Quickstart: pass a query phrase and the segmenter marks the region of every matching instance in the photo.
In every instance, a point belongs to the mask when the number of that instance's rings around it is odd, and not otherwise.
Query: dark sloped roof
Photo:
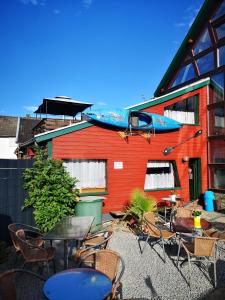
[[[179,67],[185,56],[190,46],[190,40],[195,41],[199,35],[199,30],[203,30],[202,29],[208,20],[209,18],[218,6],[222,1],[220,0],[214,1],[216,0],[205,0],[205,1],[196,18],[189,30],[181,45],[163,77],[156,90],[154,94],[155,97],[159,96],[165,93],[165,89],[174,75],[174,73]]]
[[[18,134],[18,138],[17,142],[19,143],[23,143],[28,140],[29,140],[34,137],[33,136],[32,129],[41,121],[31,118],[20,118],[20,126]]]
[[[93,103],[89,103],[77,101],[65,96],[57,96],[59,97],[51,98],[44,98],[42,103],[35,112],[36,113],[42,113],[55,115],[59,115],[76,116],[76,114],[83,111],[87,108],[93,105],[91,104]]]
[[[17,128],[18,118],[19,117],[4,116],[0,116],[0,137],[16,137]]]

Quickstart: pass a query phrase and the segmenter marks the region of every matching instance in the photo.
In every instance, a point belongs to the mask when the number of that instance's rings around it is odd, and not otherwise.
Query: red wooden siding
[[[188,156],[191,158],[201,158],[202,168],[202,191],[205,191],[207,187],[207,137],[206,110],[207,88],[205,87],[199,90],[166,102],[145,110],[148,111],[163,114],[163,107],[199,93],[200,113],[200,126],[184,125],[181,130],[168,133],[158,133],[152,137],[149,144],[142,136],[133,136],[129,137],[127,142],[118,135],[117,131],[110,130],[95,126],[54,138],[52,144],[53,158],[58,159],[82,158],[85,159],[106,159],[108,167],[108,194],[105,201],[104,211],[121,210],[127,205],[131,192],[135,188],[144,188],[145,176],[147,164],[148,160],[176,160],[177,167],[181,184],[181,190],[178,192],[188,201],[189,196],[188,163],[182,163],[182,156]],[[165,156],[162,151],[167,147],[173,146],[193,135],[199,129],[204,130],[202,135],[179,146],[170,154]],[[148,192],[159,200],[164,196],[168,196],[170,191],[164,190],[162,191],[154,191]],[[123,162],[123,169],[118,170],[113,168],[115,160]]]

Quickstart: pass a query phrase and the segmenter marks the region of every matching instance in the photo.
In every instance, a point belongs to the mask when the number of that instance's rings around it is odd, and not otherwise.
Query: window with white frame
[[[63,164],[68,172],[69,172],[71,176],[79,180],[77,184],[76,183],[76,187],[80,189],[80,192],[101,192],[106,191],[106,160],[82,159],[74,159],[70,160],[65,160]]]
[[[198,99],[198,95],[195,95],[195,96],[187,98],[187,99],[180,101],[177,102],[164,108],[164,116],[168,117],[182,123],[187,124],[195,124],[199,122],[199,118],[198,113],[199,109],[198,108],[199,103]]]
[[[181,186],[180,185],[177,172],[176,165],[175,161],[148,161],[147,166],[145,181],[144,189],[147,190],[152,190],[166,188],[164,189],[169,189],[177,187]]]

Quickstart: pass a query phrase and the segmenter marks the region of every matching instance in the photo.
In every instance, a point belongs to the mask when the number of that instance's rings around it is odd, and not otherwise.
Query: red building
[[[126,141],[116,130],[93,125],[87,122],[83,122],[34,136],[39,144],[48,143],[49,154],[55,159],[65,159],[65,164],[72,176],[78,177],[81,193],[92,195],[106,195],[104,212],[123,209],[127,204],[131,191],[135,188],[139,188],[156,197],[158,201],[164,196],[168,196],[172,190],[176,190],[187,201],[197,199],[207,188],[220,193],[225,193],[225,146],[224,95],[225,53],[225,1],[218,1],[206,0],[177,53],[155,92],[155,98],[128,108],[152,112],[167,116],[183,123],[183,127],[178,131],[159,133],[151,136],[150,141],[140,135],[129,136]]]

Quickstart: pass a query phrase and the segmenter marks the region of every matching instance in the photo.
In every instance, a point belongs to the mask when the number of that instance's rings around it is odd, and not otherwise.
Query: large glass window
[[[208,30],[206,30],[200,38],[195,47],[194,48],[194,53],[197,54],[208,48],[212,46],[211,40],[209,34]]]
[[[178,74],[175,79],[172,85],[172,87],[174,87],[187,81],[192,79],[196,77],[196,75],[192,64],[189,64],[185,66],[178,72]]]
[[[187,98],[187,99],[177,102],[164,108],[164,116],[168,117],[184,124],[197,124],[199,121],[199,114],[198,116],[199,108],[199,97],[200,96],[196,95],[195,96]]]
[[[81,193],[94,192],[101,192],[106,191],[106,161],[104,160],[85,160],[77,159],[79,160],[73,159],[75,160],[66,160],[63,164],[72,177],[77,178],[79,181],[76,186],[79,188]]]
[[[222,72],[211,77],[211,79],[209,87],[209,104],[215,103],[219,102],[224,101],[224,75]]]
[[[213,52],[212,52],[208,53],[209,54],[203,56],[197,60],[197,64],[199,69],[200,75],[208,72],[214,69],[215,68],[214,61],[214,56]]]
[[[217,38],[220,39],[224,38],[225,36],[225,25],[223,22],[223,24],[217,27],[216,30]]]
[[[222,104],[218,104],[217,106],[210,108],[209,113],[209,136],[219,135],[223,135],[225,134],[225,130],[224,113],[224,105]]]
[[[215,164],[218,163],[225,163],[225,141],[220,139],[214,139],[216,140],[211,140],[209,144],[209,163]]]
[[[225,2],[224,0],[212,18],[212,20],[214,20],[220,17],[225,14]]]
[[[219,66],[221,66],[225,65],[225,46],[223,46],[219,48]]]
[[[166,189],[170,189],[181,186],[180,185],[178,175],[176,167],[175,161],[148,161],[147,166],[145,181],[144,189],[147,190]]]
[[[210,188],[217,189],[225,189],[225,167],[221,166],[210,166]]]

